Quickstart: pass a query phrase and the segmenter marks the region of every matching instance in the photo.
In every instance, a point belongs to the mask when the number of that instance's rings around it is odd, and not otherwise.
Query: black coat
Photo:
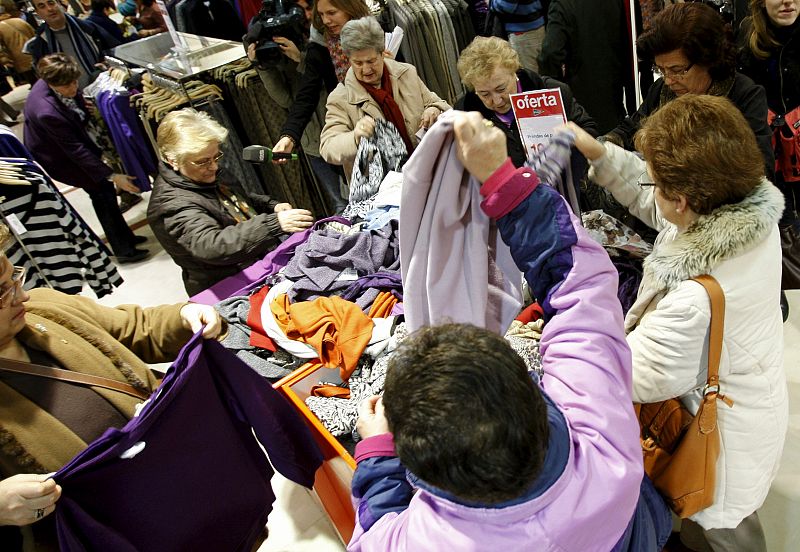
[[[629,0],[552,0],[549,5],[546,31],[538,61],[540,74],[557,78],[569,85],[575,97],[594,119],[601,134],[615,127],[626,115],[623,99],[623,89],[629,98],[633,96],[632,56],[625,4]]]
[[[259,259],[278,245],[282,231],[273,209],[279,203],[268,196],[249,194],[236,182],[223,174],[218,177],[218,182],[224,182],[238,197],[243,198],[259,215],[238,224],[218,198],[216,185],[204,185],[193,182],[163,163],[154,184],[147,212],[148,221],[156,237],[165,250],[181,268],[186,291],[191,296],[238,272]]]
[[[306,127],[316,111],[323,89],[329,93],[339,84],[332,59],[326,46],[312,40],[308,44],[306,49],[303,72],[300,77],[297,93],[281,132],[281,135],[289,135],[298,145]]]
[[[774,174],[774,156],[771,143],[772,134],[767,122],[767,103],[764,87],[755,84],[748,76],[736,72],[734,77],[712,83],[708,93],[717,96],[725,96],[742,112],[755,134],[758,145],[764,158],[767,177],[772,180]],[[608,140],[628,150],[635,150],[633,140],[644,119],[659,108],[676,97],[669,87],[665,85],[662,77],[652,85],[639,109],[606,135]]]
[[[581,105],[575,100],[569,87],[565,84],[549,77],[543,77],[530,70],[522,69],[516,73],[524,92],[545,89],[560,88],[568,120],[573,121],[593,136],[598,136],[596,123]],[[510,128],[501,120],[494,111],[486,107],[475,92],[468,92],[455,103],[455,109],[466,111],[478,111],[487,119],[492,121],[496,127],[505,133],[507,140],[508,153],[516,167],[521,167],[527,159],[527,154],[519,133],[516,119],[512,119]],[[578,179],[583,172],[580,166],[573,165],[573,175]],[[585,159],[582,164],[585,169]],[[577,156],[573,155],[573,160]]]
[[[751,23],[748,19],[743,24],[738,35],[739,49],[738,64],[740,72],[748,76],[757,84],[765,87],[768,107],[777,114],[784,114],[800,106],[800,18],[790,27],[779,29],[773,28],[782,44],[780,48],[773,51],[771,56],[766,59],[757,58],[752,52],[748,42],[750,33]]]

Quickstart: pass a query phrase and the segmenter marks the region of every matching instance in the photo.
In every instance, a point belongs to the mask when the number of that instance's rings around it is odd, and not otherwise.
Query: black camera
[[[246,48],[253,43],[257,44],[255,52],[259,65],[265,66],[274,64],[282,59],[282,52],[278,44],[274,42],[273,37],[284,37],[291,41],[301,49],[304,42],[305,26],[305,16],[303,10],[289,0],[263,0],[261,11],[254,17],[251,25],[243,40]]]
[[[732,0],[696,0],[711,7],[719,12],[726,24],[731,24],[734,20],[734,8]]]

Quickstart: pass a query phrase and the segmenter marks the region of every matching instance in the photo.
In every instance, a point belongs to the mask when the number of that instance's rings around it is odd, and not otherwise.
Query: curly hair
[[[743,115],[729,99],[723,97],[687,94],[670,101],[647,118],[635,138],[635,145],[650,165],[656,185],[665,197],[673,200],[678,193],[686,197],[689,207],[697,214],[709,214],[715,209],[725,204],[737,203],[750,193],[764,178],[764,163],[753,132]]]
[[[720,14],[708,5],[694,2],[669,5],[653,19],[652,26],[641,34],[636,43],[638,52],[641,58],[653,62],[656,56],[678,50],[682,51],[690,63],[707,68],[712,80],[722,80],[734,74],[736,59],[736,50],[730,27],[725,24]]]
[[[490,77],[498,67],[502,67],[513,73],[519,71],[522,66],[518,55],[508,42],[497,37],[476,37],[460,54],[457,64],[457,68],[463,84],[470,90],[474,90],[476,82]]]
[[[549,437],[546,402],[528,373],[524,362],[501,336],[471,325],[451,323],[419,330],[404,340],[389,361],[383,399],[387,421],[393,434],[399,458],[408,469],[423,480],[464,500],[486,504],[495,504],[516,498],[526,491],[541,471]]]

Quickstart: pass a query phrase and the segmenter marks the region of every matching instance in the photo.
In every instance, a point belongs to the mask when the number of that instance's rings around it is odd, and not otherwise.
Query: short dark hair
[[[70,84],[78,80],[81,74],[81,69],[76,60],[72,57],[63,53],[55,53],[42,57],[37,64],[37,72],[40,78],[45,81],[48,85],[57,86],[62,86]]]
[[[446,324],[418,330],[404,341],[389,361],[383,399],[388,425],[393,434],[399,458],[408,469],[423,480],[463,500],[484,504],[495,504],[519,497],[528,489],[541,471],[548,443],[549,431],[545,400],[527,372],[525,363],[503,337],[484,329],[465,324]]]
[[[735,72],[736,50],[730,27],[726,25],[719,12],[707,5],[695,2],[671,4],[656,15],[650,28],[642,33],[636,42],[638,55],[645,60],[650,62],[654,61],[655,56],[664,54],[677,50],[681,50],[690,63],[706,67],[712,80],[724,80]]]
[[[91,0],[91,10],[95,12],[103,12],[107,8],[115,11],[116,7],[113,0]]]
[[[685,94],[667,103],[648,117],[635,137],[636,146],[650,165],[657,185],[666,198],[675,198],[675,192],[684,195],[690,208],[697,214],[708,214],[722,205],[736,203],[743,199],[764,179],[764,163],[752,129],[738,108],[727,98],[708,95]]]

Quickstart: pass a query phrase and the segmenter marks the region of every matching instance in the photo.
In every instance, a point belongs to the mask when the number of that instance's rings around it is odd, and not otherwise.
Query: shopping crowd
[[[57,548],[54,516],[64,489],[53,475],[106,431],[134,419],[138,399],[83,384],[48,381],[17,367],[56,368],[115,380],[150,396],[161,383],[146,363],[174,361],[194,333],[219,341],[271,383],[312,358],[341,372],[336,399],[307,403],[337,437],[353,435],[355,527],[348,551],[484,550],[655,551],[767,551],[767,540],[758,515],[778,471],[789,424],[789,396],[783,362],[783,324],[789,315],[785,291],[800,287],[800,225],[795,188],[800,178],[800,0],[664,2],[611,0],[468,0],[470,39],[451,59],[443,47],[443,63],[464,87],[454,96],[424,78],[430,71],[388,47],[389,18],[365,0],[284,0],[280,12],[293,14],[285,36],[273,35],[253,2],[215,0],[205,5],[223,33],[243,34],[243,50],[270,95],[287,108],[269,167],[306,162],[325,196],[325,212],[288,201],[266,183],[262,193],[222,166],[224,146],[235,132],[208,112],[190,106],[167,113],[154,132],[159,164],[153,173],[146,219],[161,246],[179,267],[190,302],[158,307],[103,307],[85,297],[26,286],[26,270],[0,253],[0,549]],[[24,151],[53,178],[87,192],[117,263],[141,262],[150,254],[121,214],[151,185],[112,166],[100,137],[104,122],[83,90],[107,70],[102,57],[117,45],[167,31],[166,20],[152,0],[32,1],[32,6],[1,0],[0,60],[11,80],[33,84],[24,108]],[[704,504],[691,510],[647,464],[649,426],[636,407],[672,399],[717,442],[705,480]],[[565,119],[536,147],[515,113],[512,94],[557,90]],[[582,215],[602,211],[612,223],[611,240],[634,235],[646,252],[637,258],[600,239]],[[434,19],[453,16],[454,42],[464,27],[447,1],[432,1],[413,8]],[[191,30],[178,15],[204,7],[192,0],[165,3],[179,30]],[[0,225],[3,251],[19,236],[13,223]],[[523,336],[536,336],[527,349],[508,337],[512,320]],[[716,280],[725,300],[722,312],[702,280]],[[633,106],[633,78],[641,80],[643,102]],[[640,73],[633,71],[631,16]],[[63,544],[69,519],[60,517],[58,535]],[[409,336],[391,334],[400,319]],[[538,324],[520,317],[535,311]],[[404,41],[419,36],[409,26]]]

